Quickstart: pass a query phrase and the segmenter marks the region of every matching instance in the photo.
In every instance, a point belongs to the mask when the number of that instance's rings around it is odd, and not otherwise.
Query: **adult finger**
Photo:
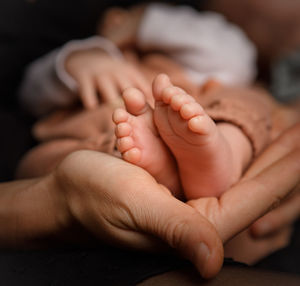
[[[223,194],[219,200],[215,198],[204,198],[188,202],[212,222],[224,242],[228,241],[232,237],[248,227],[259,218],[269,211],[278,206],[281,201],[294,190],[299,183],[300,179],[300,151],[296,150],[279,160],[269,167],[264,169],[261,173],[250,179],[242,181]]]
[[[298,192],[293,195],[285,201],[277,208],[267,214],[254,223],[251,227],[251,231],[252,235],[256,237],[263,237],[275,232],[284,227],[292,224],[299,218],[300,214],[300,193]]]
[[[92,79],[87,76],[83,75],[82,76],[78,78],[79,90],[79,95],[83,104],[84,107],[88,109],[92,109],[96,107],[98,103],[96,92],[95,85]]]
[[[225,245],[225,257],[230,257],[237,261],[243,262],[251,265],[257,262],[268,255],[288,245],[290,240],[293,229],[290,225],[288,225],[276,232],[271,235],[260,238],[255,238],[251,235],[249,229],[243,232],[232,239]]]
[[[255,161],[251,166],[244,176],[243,179],[251,178],[255,176],[260,173],[263,169],[274,163],[281,158],[282,158],[288,154],[293,150],[300,148],[299,144],[300,140],[300,123],[293,126],[287,130],[268,147]]]
[[[147,195],[147,202],[145,205],[145,196],[137,205],[143,206],[141,216],[137,216],[137,223],[143,232],[146,232],[160,238],[173,248],[179,251],[183,256],[192,261],[203,277],[208,278],[215,276],[219,271],[222,265],[223,259],[223,249],[222,242],[213,226],[194,209],[166,193],[155,193],[150,189],[146,192],[151,195]],[[146,219],[145,218],[145,213],[147,214]]]
[[[223,223],[228,220],[232,223],[229,229],[219,224],[219,228],[222,229],[223,236],[227,239],[236,233],[248,226],[264,214],[278,206],[282,200],[294,190],[300,181],[300,151],[296,150],[275,163],[253,178],[242,182],[234,187],[223,195],[220,200],[220,205],[223,206]],[[237,220],[237,216],[242,219]]]
[[[59,174],[61,184],[67,183],[64,189],[67,193],[68,204],[73,217],[103,240],[121,245],[148,249],[152,246],[156,247],[158,239],[179,251],[187,258],[193,262],[203,277],[208,278],[216,275],[222,266],[223,258],[223,245],[215,228],[199,212],[172,196],[167,189],[157,184],[155,180],[144,170],[114,157],[97,152],[87,151],[79,151],[66,158],[58,170],[62,170]]]
[[[116,84],[115,80],[110,77],[106,75],[99,75],[101,76],[97,77],[97,81],[98,89],[101,95],[101,96],[106,103],[112,103],[116,102],[119,98],[120,97],[120,93],[118,90],[117,84]]]
[[[133,223],[126,223],[125,231],[120,241],[127,241],[131,247],[133,242],[137,242],[141,248],[152,249],[162,245],[153,240],[153,237],[160,239],[172,248],[179,252],[193,263],[204,278],[210,278],[216,275],[219,271],[223,262],[223,244],[217,232],[210,222],[197,211],[186,204],[173,197],[170,192],[164,187],[158,185],[153,179],[149,180],[145,177],[138,174],[136,168],[131,167],[133,171],[132,176],[128,173],[129,164],[126,164],[126,169],[119,173],[118,180],[124,182],[123,185],[127,188],[122,193],[118,192],[118,199],[122,202],[126,202],[126,208]],[[131,177],[134,182],[134,188],[126,187],[126,183]],[[130,240],[129,242],[128,229],[130,229]],[[122,224],[124,230],[124,221]]]

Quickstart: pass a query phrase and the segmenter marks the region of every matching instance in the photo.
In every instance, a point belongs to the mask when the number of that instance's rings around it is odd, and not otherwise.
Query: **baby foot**
[[[171,190],[174,195],[179,196],[180,186],[176,163],[172,155],[160,137],[153,120],[153,111],[150,106],[146,103],[145,97],[143,93],[137,89],[133,88],[128,88],[123,93],[123,98],[125,103],[126,109],[117,109],[113,114],[113,120],[116,125],[115,131],[117,139],[117,147],[121,154],[123,159],[144,169],[150,173],[158,182],[164,185]]]
[[[200,105],[196,102],[194,98],[187,94],[180,88],[172,86],[167,76],[163,75],[159,75],[155,80],[153,84],[154,97],[156,101],[154,113],[154,121],[163,140],[169,147],[176,159],[182,186],[187,199],[194,199],[205,196],[218,196],[228,188],[233,183],[233,179],[231,162],[232,155],[230,147],[212,119],[208,116]]]

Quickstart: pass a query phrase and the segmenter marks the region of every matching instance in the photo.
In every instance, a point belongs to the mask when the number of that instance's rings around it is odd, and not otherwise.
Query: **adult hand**
[[[243,262],[249,265],[252,265],[258,262],[272,253],[288,245],[290,241],[290,238],[293,232],[293,227],[287,226],[279,231],[270,235],[265,237],[255,238],[251,235],[251,233],[249,229],[246,230],[234,237],[225,244],[224,248],[225,256],[235,260],[236,261]]]
[[[258,220],[251,227],[251,233],[256,238],[262,238],[271,235],[272,233],[276,233],[285,228],[292,225],[300,216],[300,184],[298,184],[290,195],[276,208]],[[281,157],[287,156],[293,150],[300,150],[300,123],[298,123],[285,132],[281,137],[272,144],[264,154],[258,158],[250,170],[246,173],[245,178],[250,178],[254,176],[268,165],[273,164]]]
[[[104,241],[141,249],[156,249],[164,243],[176,249],[193,262],[203,277],[209,278],[217,274],[223,263],[223,248],[222,244],[243,230],[286,197],[300,182],[300,151],[296,148],[277,160],[268,167],[264,168],[257,174],[256,169],[251,168],[254,175],[245,179],[225,193],[219,198],[204,198],[184,203],[172,196],[170,192],[160,185],[144,170],[112,156],[93,151],[79,151],[70,155],[49,175],[43,178],[9,183],[1,185],[0,200],[1,221],[0,242],[1,246],[22,246],[35,245],[47,237],[73,240],[79,238],[78,226],[82,232],[82,227]],[[270,154],[266,150],[265,155],[267,159]]]
[[[251,235],[256,239],[267,237],[274,233],[278,233],[280,230],[284,229],[288,226],[292,226],[296,220],[300,218],[300,193],[298,187],[298,191],[294,192],[275,209],[256,221],[251,227]]]
[[[238,184],[223,194],[221,198],[203,198],[191,201],[185,204],[172,196],[169,191],[157,184],[151,176],[143,170],[118,159],[107,155],[89,151],[78,152],[68,157],[60,166],[55,174],[60,190],[63,190],[71,217],[103,240],[127,246],[144,249],[155,249],[159,245],[158,238],[179,251],[186,257],[192,261],[203,276],[207,278],[216,275],[222,265],[223,253],[221,239],[223,244],[240,232],[245,229],[260,217],[279,204],[300,182],[300,153],[298,149],[290,149],[288,154],[279,153],[274,163],[270,163],[269,159],[270,153],[286,139],[296,133],[291,130],[281,137],[263,154],[264,162],[269,162],[270,166],[259,169],[261,165],[255,164],[249,169],[248,174],[252,172],[253,176],[246,177]]]
[[[208,278],[217,274],[221,267],[223,260],[223,249],[222,242],[213,226],[193,208],[178,200],[164,187],[156,183],[152,176],[142,169],[117,158],[102,153],[91,151],[79,151],[68,156],[57,169],[54,174],[57,196],[61,198],[61,209],[56,211],[59,218],[63,218],[64,223],[58,225],[72,225],[78,222],[102,241],[128,247],[149,250],[158,250],[167,245],[176,249],[193,262],[203,276]]]
[[[225,251],[225,255],[244,262],[251,264],[288,244],[292,230],[292,224],[299,216],[299,202],[300,172],[299,168],[300,156],[299,148],[300,136],[300,124],[298,123],[284,133],[274,142],[269,147],[251,166],[239,184],[227,192],[222,196],[217,204],[210,198],[189,202],[195,207],[215,225],[225,243],[230,239],[233,233],[237,233],[238,229],[243,230],[241,226],[235,225],[241,222],[245,223],[247,217],[249,218],[260,209],[263,210],[262,205],[265,204],[265,211],[274,208],[273,210],[255,222],[251,227],[232,239],[226,244]],[[233,195],[234,190],[239,190],[240,194]],[[220,233],[223,224],[224,231]],[[213,205],[217,205],[217,207],[210,207]],[[285,199],[285,194],[289,194],[286,198]]]
[[[113,58],[105,52],[98,48],[72,52],[66,61],[66,69],[77,82],[79,89],[79,95],[85,108],[91,109],[98,105],[99,99],[97,93],[99,93],[100,98],[105,102],[113,105],[120,104],[120,95],[123,90],[129,87],[133,86],[141,89],[144,93],[149,95],[151,86],[144,76],[136,67],[125,60]]]
[[[300,183],[295,188],[285,200],[275,208],[264,216],[259,219],[245,232],[239,237],[235,238],[226,247],[226,253],[237,259],[251,264],[256,262],[263,257],[275,251],[288,245],[292,232],[294,222],[300,217]],[[264,154],[258,158],[252,167],[245,176],[246,179],[254,176],[269,164],[274,164],[279,157],[284,157],[294,150],[299,149],[300,137],[300,124],[298,123],[291,128],[285,133],[273,144],[272,144]]]

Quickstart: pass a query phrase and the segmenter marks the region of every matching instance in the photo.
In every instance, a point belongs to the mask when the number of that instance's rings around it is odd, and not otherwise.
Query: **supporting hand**
[[[143,249],[154,249],[159,245],[157,238],[176,249],[193,262],[201,274],[207,278],[216,275],[222,265],[223,255],[222,240],[223,244],[248,227],[260,217],[276,206],[300,184],[300,153],[298,148],[289,149],[288,154],[280,153],[274,162],[269,161],[270,152],[280,145],[285,140],[294,134],[293,128],[280,138],[260,157],[270,164],[260,168],[261,164],[256,163],[249,169],[248,174],[241,182],[223,194],[221,198],[203,198],[191,201],[185,204],[172,196],[168,190],[157,184],[151,176],[142,169],[110,156],[90,151],[77,152],[66,159],[56,173],[60,186],[64,190],[72,218],[78,221],[101,239],[123,245]]]
[[[184,203],[174,198],[168,190],[160,185],[144,170],[112,156],[93,151],[79,151],[70,155],[49,175],[43,178],[14,182],[1,185],[0,207],[1,215],[0,242],[2,246],[22,246],[35,245],[48,237],[52,238],[79,240],[79,236],[75,236],[73,226],[79,225],[99,239],[109,243],[141,249],[157,249],[166,245],[179,251],[184,256],[193,262],[203,277],[209,278],[217,274],[223,263],[223,243],[248,227],[260,217],[276,206],[300,184],[300,153],[297,146],[270,163],[269,159],[270,151],[275,146],[294,135],[291,130],[279,139],[262,155],[270,164],[263,165],[254,164],[249,170],[252,174],[223,194],[221,198],[202,198]],[[258,166],[264,166],[260,170]]]

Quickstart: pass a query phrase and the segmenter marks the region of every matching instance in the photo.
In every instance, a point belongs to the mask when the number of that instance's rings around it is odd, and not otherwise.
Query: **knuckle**
[[[172,247],[177,248],[183,246],[184,243],[188,233],[189,233],[191,226],[191,221],[193,221],[193,217],[198,215],[195,210],[195,213],[188,217],[183,217],[177,218],[179,217],[175,216],[169,220],[169,222],[165,227],[164,234],[163,234],[166,240],[169,244]]]
[[[182,219],[179,223],[177,220],[175,224],[175,222],[171,222],[167,225],[166,230],[166,234],[165,232],[166,239],[171,246],[175,248],[183,243],[184,237],[186,231],[187,225],[187,221],[183,220]]]
[[[297,123],[287,131],[284,133],[280,139],[282,144],[288,147],[292,150],[299,150],[300,148],[300,123]]]
[[[273,197],[271,199],[271,204],[269,210],[270,211],[276,209],[278,206],[279,208],[279,206],[284,198],[285,197],[283,197],[279,195],[273,195]]]

